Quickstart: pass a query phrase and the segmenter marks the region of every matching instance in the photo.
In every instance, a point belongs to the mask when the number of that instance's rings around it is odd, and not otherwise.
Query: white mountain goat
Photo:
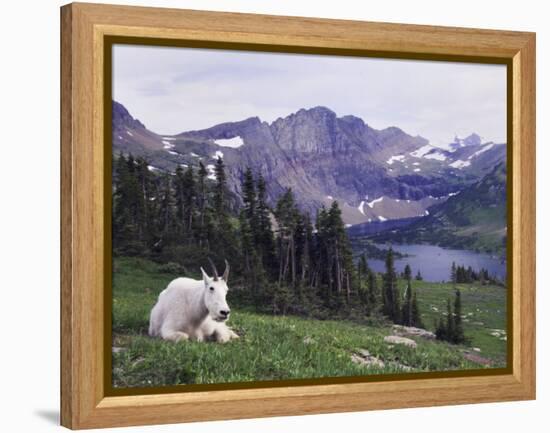
[[[225,261],[226,266],[223,276],[219,278],[215,265],[210,261],[214,275],[210,278],[201,266],[203,280],[196,280],[189,278],[178,278],[172,281],[160,294],[157,302],[150,313],[149,335],[176,342],[190,339],[198,341],[212,340],[223,343],[235,338],[240,338],[225,323],[230,314],[230,309],[226,301],[226,296],[228,288],[229,263]]]

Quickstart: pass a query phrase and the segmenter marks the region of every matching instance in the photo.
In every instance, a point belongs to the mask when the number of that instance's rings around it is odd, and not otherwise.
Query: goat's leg
[[[180,331],[175,330],[168,326],[162,326],[160,334],[163,339],[171,341],[176,342],[187,340],[189,339],[189,335],[187,333]]]
[[[237,334],[224,324],[219,324],[216,328],[214,335],[216,341],[220,343],[225,343],[233,339],[240,338]]]

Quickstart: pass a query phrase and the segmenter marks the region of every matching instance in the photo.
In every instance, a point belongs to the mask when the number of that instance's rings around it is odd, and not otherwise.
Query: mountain
[[[372,239],[378,242],[419,243],[427,243],[451,247],[471,249],[500,253],[505,251],[507,233],[506,206],[507,201],[506,184],[506,166],[504,161],[494,167],[492,171],[477,182],[440,204],[428,208],[429,216],[416,220],[406,227],[376,235]]]
[[[339,117],[326,106],[303,109],[269,123],[255,117],[235,122],[222,123],[203,130],[186,131],[172,136],[162,136],[150,131],[121,104],[113,100],[113,152],[131,153],[147,158],[152,169],[173,171],[177,166],[196,166],[201,159],[213,177],[214,162],[221,156],[227,166],[228,186],[239,197],[243,172],[249,167],[257,174],[261,173],[267,181],[269,202],[273,204],[285,189],[291,187],[302,209],[314,214],[321,205],[329,205],[334,200],[339,200],[344,220],[348,224],[422,216],[430,206],[444,201],[453,194],[476,182],[505,157],[505,144],[484,143],[475,133],[463,140],[465,144],[445,150],[431,145],[425,138],[410,135],[395,126],[380,130],[373,128],[356,116],[348,115]]]

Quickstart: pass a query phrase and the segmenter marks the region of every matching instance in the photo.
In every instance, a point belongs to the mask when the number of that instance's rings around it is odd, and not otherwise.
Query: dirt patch
[[[486,366],[490,366],[493,362],[489,359],[482,356],[477,353],[468,352],[464,352],[463,356],[464,356],[465,359],[480,365]]]

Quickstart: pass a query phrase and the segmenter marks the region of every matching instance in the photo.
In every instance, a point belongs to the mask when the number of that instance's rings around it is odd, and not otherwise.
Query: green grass
[[[491,334],[497,331],[506,331],[506,288],[492,285],[485,286],[470,284],[457,284],[461,292],[463,325],[466,337],[470,340],[468,345],[481,349],[481,355],[490,359],[498,365],[504,366],[506,362],[506,347],[505,332],[498,337]],[[434,321],[438,319],[442,313],[446,312],[447,298],[454,302],[454,293],[451,284],[421,282],[414,282],[414,286],[417,290],[423,323],[429,328],[434,328]]]
[[[113,346],[119,348],[113,355],[113,384],[117,387],[151,386],[198,383],[215,383],[365,375],[411,371],[436,371],[479,368],[483,365],[464,359],[464,353],[469,347],[416,338],[418,346],[414,349],[399,345],[388,345],[383,338],[392,334],[392,326],[384,323],[370,326],[344,321],[322,321],[295,317],[263,315],[234,307],[229,325],[242,337],[227,344],[187,342],[173,343],[147,337],[149,313],[159,293],[175,275],[161,271],[163,267],[142,259],[122,258],[115,260],[113,287]],[[504,289],[490,286],[473,288],[462,286],[466,335],[472,339],[470,346],[480,348],[480,355],[491,360],[495,368],[504,366],[506,343],[490,333],[492,329],[505,329]],[[447,296],[453,295],[448,285],[417,282],[414,287],[418,290],[424,321],[430,327],[438,313],[433,309],[444,310]],[[367,350],[385,363],[385,367],[364,366],[352,362],[351,356],[361,350]],[[231,290],[228,299],[231,306]]]

